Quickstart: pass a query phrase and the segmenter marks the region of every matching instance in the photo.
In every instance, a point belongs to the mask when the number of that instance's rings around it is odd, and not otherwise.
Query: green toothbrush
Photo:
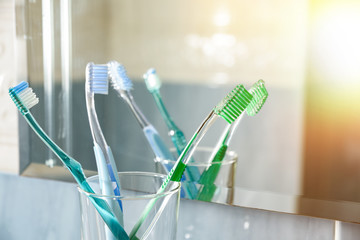
[[[171,139],[177,151],[178,155],[182,153],[186,146],[187,142],[183,132],[179,128],[173,121],[164,104],[160,93],[161,81],[156,73],[155,69],[151,68],[145,73],[143,77],[145,81],[147,88],[152,95],[160,112],[162,117],[167,125]],[[185,190],[187,194],[190,199],[195,199],[197,195],[198,191],[196,186],[194,182],[196,182],[200,177],[200,173],[197,167],[186,166],[188,167],[185,170],[185,176],[183,176],[182,181],[188,179],[187,183],[188,183]]]
[[[29,86],[27,82],[22,82],[14,87],[9,89],[9,95],[29,125],[45,144],[52,150],[68,169],[71,173],[80,187],[80,188],[89,193],[94,193],[91,187],[88,183],[80,163],[69,156],[49,138],[37,122],[29,110],[31,108],[36,105],[39,101],[32,89]],[[129,239],[128,236],[109,206],[105,200],[93,197],[89,195],[90,200],[114,236],[118,239]]]
[[[216,154],[212,154],[213,158],[211,163],[220,163],[218,164],[211,164],[203,173],[198,183],[202,184],[199,190],[197,197],[198,200],[207,201],[211,201],[216,189],[214,182],[220,169],[222,160],[224,159],[227,150],[231,139],[244,114],[243,112],[240,117],[232,124],[228,126],[225,130],[220,142],[220,146],[217,151]],[[249,116],[253,116],[260,111],[266,100],[268,96],[268,93],[265,87],[265,84],[263,80],[259,80],[253,85],[249,91],[253,97],[251,101],[247,107],[246,106],[246,111]]]
[[[164,192],[168,185],[170,181],[180,181],[187,164],[199,143],[213,123],[220,117],[221,117],[225,120],[230,124],[234,122],[241,114],[246,108],[252,99],[253,97],[244,87],[243,85],[238,85],[216,106],[215,106],[208,116],[207,116],[193,136],[177,160],[174,166],[169,173],[166,178],[161,187],[157,192],[160,193]],[[148,203],[143,212],[140,218],[133,228],[129,235],[130,240],[137,239],[136,235],[140,228],[142,224],[155,204],[158,199],[154,199]],[[159,212],[151,222],[156,222],[160,214]],[[144,234],[145,236],[148,232],[148,229]]]

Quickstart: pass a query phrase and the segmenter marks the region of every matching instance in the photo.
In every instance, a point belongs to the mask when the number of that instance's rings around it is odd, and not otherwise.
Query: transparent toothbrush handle
[[[192,155],[195,149],[207,131],[217,118],[217,115],[215,115],[214,111],[211,111],[209,115],[207,116],[189,142],[171,170],[166,177],[166,178],[157,193],[162,193],[166,188],[171,180],[174,181],[180,181],[181,178],[186,167],[186,164],[188,160]],[[139,229],[158,199],[152,199],[147,205],[141,215],[138,221],[133,228],[129,236],[131,240],[136,239],[136,234]]]
[[[158,200],[158,198],[154,198],[150,200],[150,201],[146,206],[141,215],[139,219],[134,226],[131,231],[129,235],[130,240],[137,240],[136,234],[140,228],[142,224],[143,223],[153,207]],[[170,179],[174,172],[174,167],[168,174],[166,177],[166,178],[161,186],[157,192],[157,194],[164,192],[170,181]],[[166,200],[166,202],[165,205],[167,202]]]
[[[104,221],[111,231],[112,233],[116,238],[116,239],[120,239],[129,240],[129,237],[114,215],[111,209],[105,200],[89,195],[88,197]],[[86,181],[82,182],[84,183],[79,184],[81,188],[85,191],[91,193],[95,193]]]
[[[105,157],[101,149],[98,144],[94,143],[94,152],[95,154],[98,171],[99,177],[99,182],[101,189],[101,190],[104,195],[113,196],[111,195],[119,196],[120,194],[120,190],[119,192],[118,186],[115,180],[114,175],[105,160]],[[111,208],[112,208],[115,215],[118,219],[121,225],[123,226],[123,222],[122,203],[120,200],[117,200],[117,205],[114,201],[108,200],[109,204]]]
[[[186,139],[182,131],[177,128],[174,129],[176,129],[171,136],[173,142],[176,147],[179,157],[180,155],[185,148],[187,143]],[[186,169],[187,174],[190,180],[190,181],[194,181],[200,177],[200,173],[197,167],[189,166]]]
[[[145,127],[144,126],[143,131],[153,151],[156,156],[162,159],[167,159],[171,160],[174,158],[173,157],[169,150],[160,137],[158,133],[155,128],[151,125],[149,125]],[[170,170],[169,168],[168,171]]]
[[[107,165],[108,170],[109,172],[110,178],[114,186],[114,192],[116,196],[120,196],[120,181],[118,176],[118,172],[114,159],[111,149],[107,145],[107,153],[109,158],[109,162]],[[120,200],[118,200],[121,211],[123,211],[122,204]]]
[[[198,191],[196,186],[194,182],[200,178],[200,173],[197,167],[191,166],[187,166],[185,170],[185,172],[182,176],[181,181],[182,182],[186,181],[186,185],[182,183],[182,188],[186,193],[189,199],[195,199],[197,195]],[[185,148],[187,143],[184,135],[182,131],[175,126],[173,126],[171,132],[170,130],[170,135],[173,143],[176,148],[178,155],[180,156],[182,152]],[[188,179],[188,181],[185,180]]]

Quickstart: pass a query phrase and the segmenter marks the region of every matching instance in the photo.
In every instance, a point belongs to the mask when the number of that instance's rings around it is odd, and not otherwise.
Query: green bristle
[[[247,107],[253,97],[245,88],[244,86],[239,84],[213,109],[215,113],[223,118],[230,124],[236,120],[240,115]]]
[[[247,106],[246,111],[249,116],[253,116],[258,113],[264,104],[268,96],[268,93],[265,87],[265,82],[262,80],[260,80],[256,82],[249,91],[252,94],[253,98],[249,105]]]

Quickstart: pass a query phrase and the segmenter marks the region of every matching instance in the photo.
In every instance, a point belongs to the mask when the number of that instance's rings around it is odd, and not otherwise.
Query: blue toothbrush
[[[109,73],[111,82],[113,87],[128,105],[138,122],[140,126],[156,157],[163,159],[173,160],[174,158],[156,130],[152,124],[148,121],[135,102],[133,97],[130,91],[132,88],[132,82],[127,76],[125,68],[116,61],[112,61],[108,63],[109,67]],[[171,170],[171,166],[165,165],[164,167],[167,171]]]
[[[97,65],[93,63],[88,63],[86,69],[86,80],[85,85],[86,103],[89,122],[94,144],[94,150],[98,171],[101,190],[103,195],[112,196],[110,195],[120,196],[120,183],[117,169],[111,149],[107,144],[100,126],[96,112],[94,94],[101,94],[108,95],[108,69],[107,65]],[[123,224],[122,202],[118,198],[117,204],[110,199],[109,204],[113,209],[114,214],[116,215],[121,225]],[[106,238],[109,240],[113,238],[112,234],[106,231]]]

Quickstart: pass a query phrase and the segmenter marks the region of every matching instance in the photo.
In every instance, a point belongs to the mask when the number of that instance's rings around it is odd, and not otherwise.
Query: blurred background
[[[214,105],[220,100],[237,84],[242,83],[248,88],[259,79],[264,80],[269,93],[268,99],[262,110],[254,117],[244,117],[230,146],[239,156],[235,179],[235,205],[356,222],[360,222],[360,193],[356,185],[360,178],[360,104],[360,2],[355,0],[256,0],[249,3],[245,1],[195,1],[81,0],[54,0],[50,1],[28,0],[0,1],[0,100],[5,103],[0,109],[0,149],[3,156],[0,160],[0,171],[34,177],[69,181],[60,164],[20,118],[17,125],[16,111],[7,96],[7,89],[21,80],[28,80],[41,101],[31,112],[54,140],[92,173],[97,169],[92,151],[92,141],[86,113],[84,90],[85,67],[88,62],[103,63],[114,60],[123,64],[134,83],[133,95],[138,104],[169,146],[171,146],[166,127],[142,79],[143,74],[151,67],[155,67],[163,83],[161,93],[172,117],[189,139]],[[153,155],[127,106],[110,89],[109,96],[100,96],[96,99],[98,114],[108,143],[112,148],[120,171],[136,170],[149,171],[154,170]],[[201,142],[205,147],[214,145],[224,126],[220,124]]]

